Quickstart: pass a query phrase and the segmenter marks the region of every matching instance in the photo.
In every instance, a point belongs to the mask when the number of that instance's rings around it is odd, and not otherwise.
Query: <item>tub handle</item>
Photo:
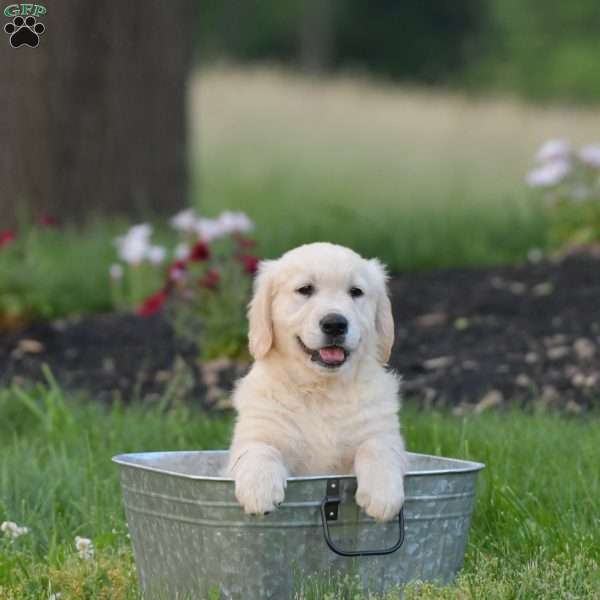
[[[320,508],[323,531],[325,540],[329,548],[338,555],[347,557],[362,556],[374,556],[391,554],[398,550],[403,544],[405,534],[404,511],[404,506],[398,515],[399,535],[398,539],[394,545],[387,548],[379,549],[355,550],[347,550],[339,548],[331,538],[328,522],[337,520],[339,506],[341,502],[340,489],[340,481],[336,479],[327,480],[327,487],[326,494],[321,503]]]

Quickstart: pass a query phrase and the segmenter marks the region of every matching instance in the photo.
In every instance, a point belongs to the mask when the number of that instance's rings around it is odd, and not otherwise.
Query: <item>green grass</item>
[[[110,296],[108,270],[115,257],[113,238],[128,227],[123,223],[114,223],[95,221],[81,231],[74,227],[48,228],[18,228],[19,238],[15,243],[0,250],[0,322],[3,311],[46,318],[73,314],[105,311],[110,308]]]
[[[213,215],[225,206],[248,211],[257,222],[262,251],[271,258],[303,242],[327,240],[351,246],[367,256],[380,256],[394,271],[505,263],[522,260],[531,247],[546,247],[546,224],[541,206],[529,195],[523,180],[537,146],[553,129],[545,127],[553,115],[504,101],[473,102],[464,97],[344,79],[317,82],[266,69],[246,71],[212,69],[193,80],[191,99],[193,156],[196,205]],[[564,128],[564,120],[555,115],[557,128]]]
[[[0,600],[48,599],[50,592],[62,592],[61,600],[101,598],[116,600],[137,598],[135,574],[122,510],[116,469],[109,460],[113,454],[130,451],[222,448],[227,445],[233,422],[230,417],[213,417],[184,406],[122,406],[104,407],[72,397],[67,397],[53,384],[26,391],[11,388],[0,392],[0,521],[11,520],[31,528],[31,532],[11,542],[0,537]],[[600,596],[600,522],[597,503],[600,496],[600,418],[572,419],[546,414],[534,416],[515,411],[458,417],[439,412],[423,412],[409,406],[403,410],[404,431],[410,450],[481,460],[488,465],[481,476],[465,567],[455,587],[412,586],[407,598],[533,599],[595,598]],[[360,599],[355,582],[304,581],[303,599]],[[97,552],[92,561],[79,560],[74,550],[75,535],[92,538]]]

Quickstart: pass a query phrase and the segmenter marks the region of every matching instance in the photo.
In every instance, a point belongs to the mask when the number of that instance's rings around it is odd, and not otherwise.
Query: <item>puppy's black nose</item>
[[[346,334],[348,327],[348,320],[343,315],[335,313],[331,313],[324,316],[320,321],[321,330],[327,335],[332,336],[337,336]]]

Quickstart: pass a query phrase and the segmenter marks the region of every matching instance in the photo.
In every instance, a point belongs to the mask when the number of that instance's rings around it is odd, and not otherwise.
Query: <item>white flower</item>
[[[248,232],[254,229],[254,224],[245,213],[241,212],[224,211],[216,219],[202,218],[197,219],[195,227],[195,231],[200,239],[208,243],[214,240],[237,232],[242,233]]]
[[[15,522],[9,521],[4,521],[0,526],[0,530],[11,539],[15,539],[29,532],[29,528],[22,526],[18,526]]]
[[[179,243],[175,248],[174,253],[174,257],[178,260],[183,260],[187,258],[189,254],[190,250],[190,246],[184,243]]]
[[[156,266],[160,265],[166,257],[166,251],[164,247],[158,246],[150,246],[147,251],[147,257],[150,263]]]
[[[228,233],[219,221],[218,219],[199,218],[196,222],[195,231],[200,239],[208,243],[225,235]]]
[[[128,264],[139,264],[145,259],[150,245],[149,240],[153,228],[147,224],[140,224],[131,227],[125,236],[116,238],[115,242],[119,251],[120,258]]]
[[[600,168],[600,143],[596,143],[582,147],[578,153],[579,158],[587,165],[596,168]]]
[[[570,158],[572,151],[572,146],[568,141],[560,139],[547,140],[542,146],[541,146],[536,155],[537,162],[565,161]]]
[[[171,218],[170,222],[173,227],[179,231],[187,233],[194,232],[195,230],[197,219],[198,218],[196,213],[192,208],[186,209],[179,212]]]
[[[242,212],[237,212],[225,211],[219,215],[218,220],[226,233],[229,234],[238,232],[241,233],[245,233],[254,230],[254,224],[246,214]]]
[[[58,600],[62,597],[62,593],[58,592],[57,593],[53,593],[49,596],[48,600]]]
[[[119,280],[123,277],[124,273],[123,266],[117,263],[115,263],[110,266],[109,272],[110,274],[110,278],[114,280]]]
[[[138,237],[127,237],[127,236],[118,240],[118,246],[120,258],[128,264],[138,264],[142,262],[146,256],[148,249],[148,244],[145,239]]]
[[[151,235],[153,230],[151,225],[144,223],[143,224],[139,224],[132,226],[129,230],[127,235],[133,237],[139,237],[148,240]]]
[[[93,559],[94,553],[94,549],[92,541],[88,538],[76,536],[75,541],[75,545],[80,557],[85,560]]]
[[[555,160],[535,169],[528,174],[526,178],[527,184],[531,187],[551,187],[556,185],[562,181],[571,171],[571,167],[570,162]]]

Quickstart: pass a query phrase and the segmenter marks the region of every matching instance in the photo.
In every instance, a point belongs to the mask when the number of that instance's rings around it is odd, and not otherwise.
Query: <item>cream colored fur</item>
[[[356,474],[358,482],[356,501],[371,516],[379,520],[389,520],[397,515],[404,501],[403,478],[407,463],[398,420],[398,377],[385,368],[394,341],[394,329],[384,267],[376,260],[365,260],[350,249],[327,243],[316,243],[299,247],[284,254],[279,260],[261,262],[249,311],[249,347],[255,361],[250,371],[237,385],[233,398],[238,414],[226,473],[235,479],[236,496],[247,513],[260,514],[271,511],[283,501],[288,476]],[[309,349],[317,349],[326,344],[319,326],[320,318],[331,312],[343,314],[350,322],[345,344],[350,356],[341,367],[331,370],[311,360],[298,341],[298,336]],[[296,291],[308,283],[314,286],[314,292],[309,298]],[[365,295],[354,299],[349,292],[352,286],[359,287]]]

